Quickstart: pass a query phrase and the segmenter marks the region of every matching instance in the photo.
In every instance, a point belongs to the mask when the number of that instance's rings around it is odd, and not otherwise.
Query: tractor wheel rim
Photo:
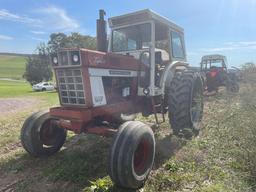
[[[201,120],[202,106],[202,95],[200,89],[200,87],[195,87],[195,89],[193,90],[191,106],[190,113],[192,123],[197,123]]]
[[[56,133],[57,135],[55,127],[52,124],[51,119],[49,119],[45,121],[42,125],[40,129],[40,139],[43,145],[49,146],[53,146],[56,140]]]
[[[142,175],[147,169],[147,162],[149,158],[149,142],[145,139],[141,141],[140,142],[137,147],[134,154],[133,165],[135,171],[137,175]]]

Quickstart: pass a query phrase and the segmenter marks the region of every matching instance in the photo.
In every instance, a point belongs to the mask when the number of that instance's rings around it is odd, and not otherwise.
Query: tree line
[[[55,53],[62,48],[85,48],[93,50],[97,49],[96,48],[96,42],[97,44],[96,38],[88,35],[82,35],[79,33],[75,32],[68,35],[61,33],[51,33],[48,43],[41,43],[37,46],[36,50],[36,54],[29,56],[27,60],[25,72],[23,76],[31,85],[44,81],[48,81],[52,79],[53,75],[52,69],[50,65],[50,54]],[[241,65],[241,70],[245,72],[251,72],[256,73],[256,63],[249,62]]]
[[[52,79],[53,75],[52,69],[50,63],[50,54],[56,53],[60,48],[86,48],[94,50],[96,49],[96,38],[88,35],[82,35],[76,32],[74,33],[69,34],[71,35],[67,35],[63,33],[52,33],[48,42],[49,43],[40,43],[37,47],[34,54],[28,57],[26,65],[25,72],[23,76],[31,85],[44,81],[48,81]]]

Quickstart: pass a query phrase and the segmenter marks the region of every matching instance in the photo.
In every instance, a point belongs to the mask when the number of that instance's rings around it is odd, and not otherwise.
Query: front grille
[[[85,103],[85,92],[83,86],[83,81],[81,69],[77,68],[65,68],[63,69],[56,69],[56,74],[59,86],[59,92],[62,105],[84,105]]]

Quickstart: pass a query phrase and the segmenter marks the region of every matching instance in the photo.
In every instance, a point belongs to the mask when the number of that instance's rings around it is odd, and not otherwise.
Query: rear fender
[[[183,70],[187,69],[189,64],[185,62],[179,61],[175,61],[169,64],[165,67],[164,72],[161,78],[160,85],[161,86],[163,95],[165,94],[165,91],[168,86],[169,86],[169,82],[171,82],[173,78],[176,71],[177,70]]]

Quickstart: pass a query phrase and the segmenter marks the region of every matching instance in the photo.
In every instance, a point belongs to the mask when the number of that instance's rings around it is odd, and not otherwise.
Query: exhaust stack
[[[99,9],[99,19],[97,19],[97,49],[98,51],[107,52],[107,38],[106,25],[106,21],[104,19],[104,15],[106,15],[105,11],[101,9],[100,11]]]

